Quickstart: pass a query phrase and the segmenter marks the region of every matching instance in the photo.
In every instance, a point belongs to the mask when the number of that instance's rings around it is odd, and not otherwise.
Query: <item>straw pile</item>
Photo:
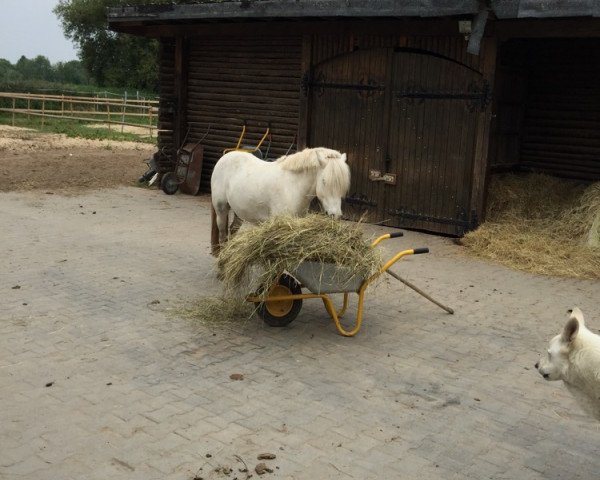
[[[221,296],[204,296],[177,309],[174,313],[182,318],[210,327],[238,326],[248,320],[253,314],[255,310],[255,306],[250,303],[236,299],[232,301]]]
[[[266,293],[279,274],[284,271],[293,272],[302,262],[309,260],[323,263],[330,263],[349,270],[361,278],[366,278],[378,272],[382,263],[378,250],[370,247],[370,243],[365,241],[360,223],[341,222],[322,215],[311,214],[302,218],[286,216],[275,217],[253,228],[240,232],[224,245],[219,255],[218,268],[226,295],[242,297],[251,293],[260,287],[259,293]]]
[[[586,278],[600,278],[600,182],[586,186],[573,181],[560,179],[540,174],[518,175],[507,174],[494,177],[490,186],[486,222],[463,238],[462,242],[474,255],[492,259],[516,269],[542,274]]]

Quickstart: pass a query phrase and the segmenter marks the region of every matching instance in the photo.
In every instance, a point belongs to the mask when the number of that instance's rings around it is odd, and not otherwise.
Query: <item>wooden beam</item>
[[[308,91],[302,90],[302,85],[299,94],[299,98],[300,102],[299,107],[298,130],[297,147],[299,151],[307,146],[307,139],[310,126],[309,122],[310,102],[310,96]],[[302,41],[302,50],[301,71],[303,76],[309,76],[311,71],[312,63],[312,35],[304,35]]]
[[[174,139],[175,149],[181,148],[185,136],[186,120],[187,86],[187,42],[183,36],[176,37],[175,56],[175,78],[174,82],[175,94],[175,103],[176,107],[174,123],[175,124]]]
[[[470,206],[470,210],[476,212],[480,222],[485,218],[485,196],[488,177],[488,157],[490,141],[490,135],[492,115],[492,106],[491,104],[479,115],[475,135],[475,146]],[[489,84],[490,91],[494,92],[494,84],[496,64],[497,48],[497,42],[495,38],[485,38],[483,45],[483,61],[481,66],[483,77]]]
[[[504,20],[493,22],[493,27],[488,30],[489,34],[496,36],[499,40],[503,41],[512,38],[546,38],[553,37],[557,38],[574,37],[600,37],[600,18],[562,18],[560,19],[528,19]]]
[[[229,35],[237,35],[274,36],[289,35],[291,29],[296,34],[305,35],[322,34],[326,32],[332,35],[363,35],[367,34],[409,36],[417,35],[422,36],[459,36],[457,19],[414,19],[372,19],[368,21],[331,19],[323,20],[309,20],[298,22],[294,22],[282,20],[268,23],[263,21],[257,22],[221,22],[217,23],[193,22],[182,24],[159,23],[151,24],[127,23],[116,25],[111,25],[112,30],[147,37],[174,37],[179,35],[189,37]]]

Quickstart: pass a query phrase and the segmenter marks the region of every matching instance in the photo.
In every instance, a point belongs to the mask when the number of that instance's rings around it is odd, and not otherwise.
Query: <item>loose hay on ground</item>
[[[303,261],[314,261],[322,264],[329,263],[349,270],[361,278],[367,278],[379,271],[382,262],[379,251],[370,247],[370,243],[364,239],[361,223],[342,222],[320,215],[312,214],[301,218],[285,216],[274,218],[258,226],[239,233],[224,246],[219,255],[218,266],[224,289],[228,296],[245,296],[252,292],[249,288],[261,287],[261,291],[266,292],[280,273],[284,271],[293,272]]]
[[[253,315],[255,308],[253,304],[237,299],[229,299],[217,296],[207,296],[199,298],[195,301],[180,308],[175,312],[178,316],[206,326],[221,326],[229,324],[233,324],[238,325],[249,319]]]
[[[500,175],[493,178],[489,192],[486,222],[463,238],[463,243],[473,253],[481,257],[489,258],[516,269],[542,274],[586,278],[600,278],[600,183],[585,186],[573,181],[537,174],[523,175]]]

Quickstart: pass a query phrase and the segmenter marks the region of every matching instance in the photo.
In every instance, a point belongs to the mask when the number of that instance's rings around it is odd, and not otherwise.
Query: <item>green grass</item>
[[[88,122],[66,119],[45,118],[43,128],[42,125],[42,117],[32,116],[28,119],[26,115],[20,114],[15,114],[14,119],[14,126],[19,127],[32,129],[48,133],[57,133],[64,134],[69,137],[75,137],[89,139],[96,139],[118,141],[131,141],[143,143],[156,143],[156,131],[153,137],[138,135],[130,133],[121,133],[119,125],[112,125],[110,130],[107,128],[91,128],[87,126]],[[0,112],[0,124],[9,125],[13,125],[12,114],[4,112]],[[99,119],[96,123],[101,124],[103,119]]]

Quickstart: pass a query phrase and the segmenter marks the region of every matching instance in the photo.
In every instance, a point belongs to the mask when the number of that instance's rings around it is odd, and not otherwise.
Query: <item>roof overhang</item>
[[[595,23],[600,16],[600,0],[317,0],[221,0],[207,1],[197,0],[199,3],[159,5],[141,5],[110,8],[108,12],[109,28],[115,31],[143,35],[155,36],[187,26],[188,30],[194,26],[212,26],[236,23],[257,24],[268,22],[280,24],[290,22],[317,23],[328,20],[371,20],[426,19],[458,17],[481,18],[489,14],[490,18],[500,20],[537,19],[542,22],[546,19],[576,18],[587,17]]]
[[[139,24],[197,22],[234,21],[327,19],[332,18],[356,18],[367,17],[371,18],[408,17],[434,17],[475,14],[480,10],[479,0],[379,0],[375,2],[371,0],[251,0],[229,1],[223,1],[176,5],[144,5],[109,8],[108,18],[111,28],[123,23],[135,22]]]
[[[109,22],[114,25],[123,22],[172,22],[195,21],[280,19],[376,17],[434,17],[475,14],[487,3],[476,0],[288,0],[225,0],[223,1],[207,1],[189,4],[145,5],[118,7],[110,8],[108,14]],[[596,0],[489,0],[487,4],[498,19],[576,17],[581,16],[600,17],[600,2]]]

